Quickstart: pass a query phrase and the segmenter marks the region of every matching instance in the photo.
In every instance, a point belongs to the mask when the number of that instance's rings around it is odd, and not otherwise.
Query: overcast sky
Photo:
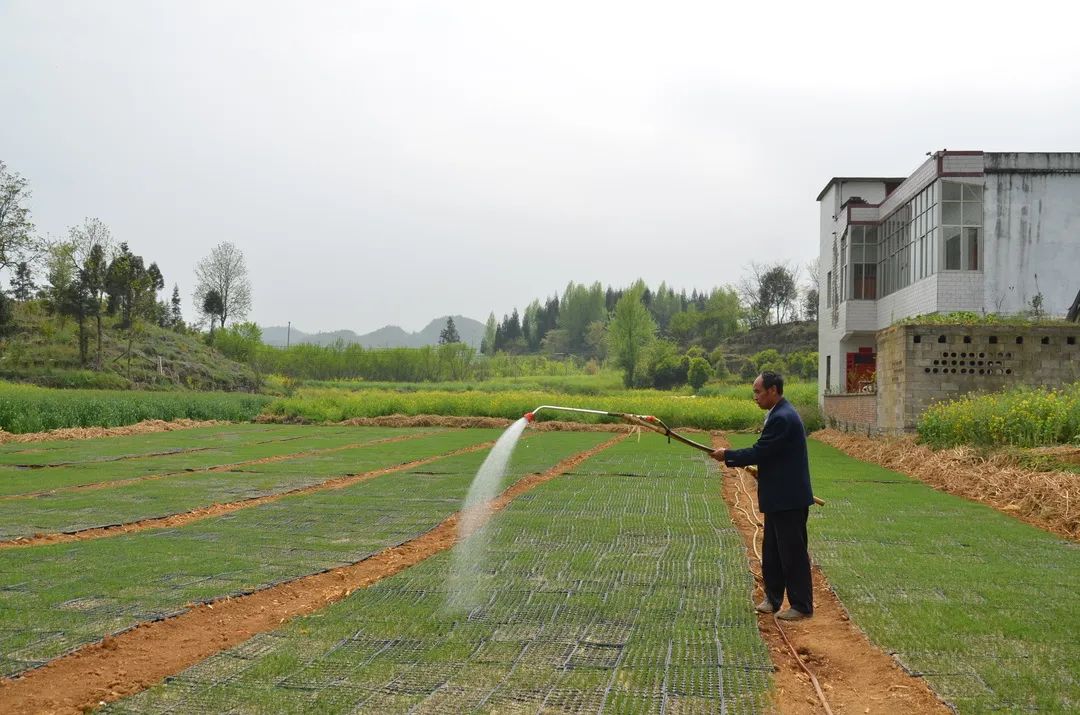
[[[255,298],[252,319],[263,325],[293,325],[306,331],[348,328],[364,333],[389,323],[417,331],[435,316],[459,313],[481,320],[561,290],[569,281],[625,285],[636,279],[701,290],[739,281],[750,261],[804,264],[815,256],[818,237],[816,194],[833,175],[908,175],[930,150],[1080,151],[1080,43],[1076,42],[1077,11],[1060,2],[751,3],[425,2],[200,2],[0,0],[0,158],[32,184],[32,215],[40,233],[60,237],[87,216],[100,218],[137,253],[159,263],[170,290],[178,282],[190,318],[194,263],[220,241],[234,242],[246,255]]]

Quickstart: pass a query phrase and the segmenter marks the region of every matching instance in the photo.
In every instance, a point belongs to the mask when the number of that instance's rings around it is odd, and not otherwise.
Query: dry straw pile
[[[813,433],[815,438],[839,449],[851,456],[910,476],[945,492],[984,503],[1036,526],[1073,539],[1080,539],[1080,474],[1060,471],[1036,471],[1019,466],[1015,457],[1005,453],[981,454],[970,446],[936,450],[916,443],[914,437],[870,438],[866,436],[826,429]]]
[[[155,420],[145,420],[135,424],[116,427],[83,427],[54,429],[44,432],[13,434],[0,429],[0,444],[11,443],[28,443],[53,440],[76,440],[115,436],[123,436],[180,430],[225,424],[230,424],[226,421],[214,420],[205,420],[178,419],[173,421]]]

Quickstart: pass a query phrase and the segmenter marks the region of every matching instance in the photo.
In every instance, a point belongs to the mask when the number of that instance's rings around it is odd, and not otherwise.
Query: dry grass
[[[1080,539],[1080,475],[1062,471],[1036,471],[1018,466],[1016,457],[1005,453],[982,454],[973,448],[964,447],[936,450],[916,443],[914,437],[869,438],[865,436],[827,429],[813,433],[815,438],[840,450],[851,456],[912,477],[942,491],[980,502],[1043,529],[1074,539]]]
[[[135,424],[117,427],[61,428],[42,432],[19,434],[13,434],[0,429],[0,444],[11,443],[25,443],[55,440],[77,440],[116,436],[123,436],[171,431],[218,425],[229,424],[227,421],[209,420],[204,421],[187,419],[180,419],[172,421],[154,420],[145,420]]]

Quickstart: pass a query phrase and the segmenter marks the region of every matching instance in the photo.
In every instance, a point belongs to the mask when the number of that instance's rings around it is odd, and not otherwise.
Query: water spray
[[[697,442],[674,431],[662,420],[655,416],[613,412],[599,410],[548,405],[542,405],[524,415],[524,419],[530,423],[534,421],[536,413],[543,410],[572,412],[617,418],[631,424],[649,429],[663,435],[668,438],[669,442],[673,439],[684,444],[709,453],[715,451],[713,447]],[[820,506],[826,504],[823,500],[815,496],[814,503]],[[747,470],[757,479],[758,475],[756,470]]]

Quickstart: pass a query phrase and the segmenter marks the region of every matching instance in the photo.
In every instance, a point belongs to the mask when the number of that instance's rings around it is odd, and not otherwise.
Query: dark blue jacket
[[[813,498],[809,471],[805,429],[800,417],[788,401],[782,398],[774,407],[756,443],[749,448],[725,451],[725,464],[730,467],[758,466],[758,486],[759,510],[763,513],[805,508],[813,504]]]

